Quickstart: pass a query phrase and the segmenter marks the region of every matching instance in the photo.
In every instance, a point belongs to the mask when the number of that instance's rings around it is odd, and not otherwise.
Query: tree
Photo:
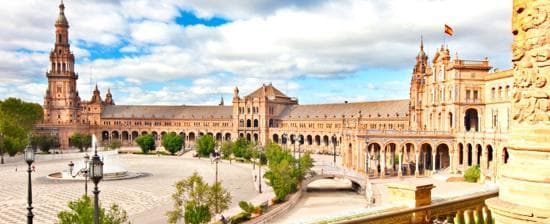
[[[176,191],[172,196],[174,203],[174,210],[170,211],[166,213],[169,223],[176,223],[183,217],[186,223],[206,223],[211,219],[212,214],[216,214],[228,208],[231,198],[230,194],[223,188],[219,182],[211,186],[208,185],[196,171],[191,176],[175,183]]]
[[[480,177],[480,169],[479,165],[474,165],[476,166],[472,166],[465,170],[464,175],[463,175],[466,182],[469,182],[474,183],[478,181]]]
[[[163,147],[173,155],[178,151],[182,149],[183,143],[183,138],[175,133],[171,133],[164,135],[162,138],[162,143]]]
[[[80,152],[83,152],[85,150],[87,151],[88,148],[91,147],[91,139],[92,139],[91,135],[79,133],[75,133],[69,138],[71,146],[78,148]]]
[[[48,153],[50,149],[58,146],[58,140],[55,136],[49,135],[35,135],[31,137],[31,144],[34,150],[39,149],[43,152]]]
[[[297,190],[298,185],[302,181],[313,166],[313,160],[308,152],[306,153],[299,159],[294,158],[289,152],[284,150],[278,145],[274,143],[269,143],[266,147],[266,156],[268,163],[269,170],[265,173],[264,177],[270,181],[267,183],[271,185],[276,195],[276,199],[279,201],[283,201],[287,195]]]
[[[216,143],[213,137],[212,136],[207,134],[202,136],[197,140],[198,154],[201,156],[209,156],[214,150]]]
[[[222,144],[221,149],[222,157],[225,159],[229,159],[233,152],[234,143],[230,141],[227,141]]]
[[[146,154],[150,151],[153,150],[155,150],[155,141],[152,135],[148,134],[138,137],[135,141],[140,147],[143,153]]]
[[[68,202],[69,211],[62,211],[57,214],[59,224],[71,224],[75,223],[84,224],[93,224],[93,213],[94,209],[90,197],[86,196],[82,196],[79,200]],[[127,212],[119,207],[117,204],[112,204],[106,214],[105,209],[100,207],[99,215],[100,223],[107,224],[118,224],[127,223],[128,219]]]
[[[13,156],[24,149],[29,142],[28,137],[36,123],[42,120],[43,116],[43,111],[41,106],[35,103],[28,103],[15,98],[10,98],[0,101],[0,152],[1,162],[3,165],[3,157],[6,152],[11,156]]]
[[[113,139],[109,141],[106,145],[107,148],[111,150],[114,150],[120,148],[122,146],[122,142],[120,140],[116,139]]]
[[[236,157],[244,158],[245,159],[250,160],[250,159],[253,155],[253,149],[254,145],[250,142],[247,140],[243,138],[238,138],[233,145],[233,152]]]
[[[216,182],[218,183],[215,183],[211,186],[210,191],[208,195],[208,204],[211,206],[210,211],[214,214],[219,214],[224,210],[228,208],[231,201],[231,196],[229,192],[223,188],[220,182]]]

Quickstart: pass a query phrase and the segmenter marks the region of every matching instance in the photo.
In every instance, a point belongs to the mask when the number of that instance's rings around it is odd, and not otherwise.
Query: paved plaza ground
[[[185,156],[180,157],[172,156],[160,156],[121,154],[109,159],[134,172],[145,172],[146,176],[141,178],[112,181],[102,181],[99,186],[100,190],[100,201],[103,206],[116,202],[129,213],[132,223],[166,223],[165,212],[172,208],[171,196],[174,191],[173,183],[190,175],[196,170],[209,182],[213,184],[215,177],[215,165],[211,164],[209,160],[192,158]],[[84,181],[58,181],[45,178],[48,174],[66,169],[69,162],[79,160],[83,155],[75,153],[76,154],[65,154],[54,159],[43,161],[39,155],[35,164],[37,171],[32,173],[33,193],[33,203],[35,218],[35,223],[55,223],[58,211],[67,210],[67,202],[79,198],[84,192]],[[0,166],[0,224],[25,223],[26,219],[27,181],[26,165],[21,162],[12,162]],[[249,165],[239,164],[230,164],[224,160],[219,166],[219,177],[224,187],[230,191],[232,196],[232,206],[236,206],[240,200],[249,200],[257,196],[251,175],[252,170]],[[91,181],[88,186],[89,190],[88,194],[92,195],[92,185]]]

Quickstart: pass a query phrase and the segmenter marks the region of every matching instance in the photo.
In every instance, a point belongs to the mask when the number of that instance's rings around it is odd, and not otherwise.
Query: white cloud
[[[446,38],[453,55],[456,50],[461,58],[480,59],[486,56],[499,68],[509,68],[511,36],[509,32],[511,1],[494,0],[480,1],[473,0],[455,1],[410,0],[374,1],[345,0],[339,1],[292,1],[240,0],[230,3],[214,0],[193,0],[184,2],[172,0],[158,2],[150,0],[91,1],[75,0],[66,3],[66,14],[71,26],[72,48],[81,63],[76,67],[81,70],[94,67],[94,77],[101,82],[113,79],[130,81],[122,93],[137,99],[125,99],[128,103],[179,102],[183,99],[198,102],[195,98],[211,102],[215,95],[232,93],[233,86],[228,85],[250,86],[250,91],[260,83],[276,80],[282,84],[293,83],[300,88],[295,79],[304,75],[319,78],[341,77],[368,68],[407,68],[412,66],[418,49],[418,40],[421,32],[425,38],[426,50],[431,57],[442,42],[443,36],[442,25],[446,23],[454,27],[456,37]],[[53,45],[53,23],[57,14],[57,8],[49,1],[28,1],[15,2],[11,1],[3,2],[0,11],[0,57],[4,63],[0,67],[0,80],[31,80],[44,75],[48,65],[47,54]],[[198,25],[184,27],[176,24],[174,18],[178,16],[179,10],[188,10],[197,13],[201,17],[224,16],[234,21],[218,27],[209,27]],[[90,53],[85,49],[99,44],[104,47],[120,48],[123,57],[89,60]],[[147,83],[178,80],[191,78],[192,82],[188,89],[166,88],[147,90]],[[231,80],[225,80],[221,74],[233,74]],[[18,49],[26,49],[32,53],[20,53]],[[189,95],[189,99],[175,96],[182,94]],[[212,88],[217,82],[218,88]]]

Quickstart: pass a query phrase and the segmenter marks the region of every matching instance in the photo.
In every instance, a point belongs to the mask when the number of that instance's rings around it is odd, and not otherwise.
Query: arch
[[[419,166],[419,171],[423,172],[426,170],[431,170],[433,169],[432,154],[432,147],[430,143],[423,143],[420,147],[420,157]]]
[[[132,131],[131,136],[132,136],[132,140],[135,140],[137,137],[138,139],[139,133],[136,131]]]
[[[293,134],[290,135],[290,140],[291,144],[295,144],[296,136]]]
[[[320,146],[321,144],[321,137],[318,135],[317,135],[314,137],[315,145]]]
[[[107,131],[103,131],[102,134],[102,141],[108,141],[110,138],[109,132]]]
[[[141,135],[147,135],[149,133],[147,131],[143,131],[142,130]]]
[[[231,141],[231,133],[226,133],[225,136],[225,141]]]
[[[325,146],[329,146],[329,137],[326,135],[324,135],[323,138],[323,142]]]
[[[467,145],[467,165],[470,166],[472,165],[472,146],[469,142]]]
[[[269,127],[273,127],[274,125],[273,119],[269,119]]]
[[[248,119],[246,121],[246,127],[251,127],[252,123],[251,125],[251,121],[252,120]]]
[[[253,123],[254,121],[254,126],[255,128],[259,126],[259,124],[258,119],[254,119]]]
[[[128,131],[122,131],[122,135],[121,133],[122,137],[121,135],[123,141],[128,141],[129,139],[129,135]]]
[[[273,142],[277,143],[278,145],[279,141],[279,137],[278,134],[273,134],[272,138]]]
[[[287,134],[283,134],[282,136],[281,134],[281,144],[285,144],[284,145],[288,144],[288,136],[287,138],[288,135]]]
[[[216,138],[215,136],[216,141],[222,141],[223,139],[222,133],[216,133]]]
[[[307,145],[312,145],[313,141],[313,140],[311,135],[307,135],[306,139],[307,141]]]
[[[242,119],[240,119],[239,124],[240,127],[244,127],[245,125],[244,124],[244,120]]]
[[[303,135],[299,134],[301,135],[298,135],[299,144],[302,145],[303,145],[305,140]]]
[[[199,138],[205,135],[204,132],[199,132],[198,135]]]
[[[502,155],[504,164],[507,164],[509,159],[509,155],[508,151],[506,147],[504,147],[502,151],[503,152]]]
[[[251,134],[249,133],[247,134],[246,135],[246,139],[247,141],[251,141]]]
[[[479,144],[477,144],[476,147],[476,160],[477,164],[475,165],[479,165],[481,164],[482,150],[482,146]]]
[[[463,156],[464,152],[464,147],[462,143],[458,143],[458,147],[459,151],[458,155],[459,157],[459,164],[462,165],[464,164],[464,154]]]
[[[117,131],[112,131],[112,139],[117,139],[118,140],[120,136],[119,137],[119,132]]]
[[[154,140],[158,140],[158,134],[155,130],[154,132],[153,130],[152,135],[154,139]]]
[[[244,134],[243,133],[239,133],[239,138],[244,138]]]
[[[479,123],[478,112],[476,109],[472,108],[468,109],[467,109],[465,113],[464,120],[465,130],[468,131],[479,131]]]
[[[493,161],[493,148],[490,144],[486,146],[487,158],[487,168],[490,168]]]
[[[188,141],[195,141],[196,139],[196,137],[194,132],[189,132],[188,135]]]
[[[164,138],[164,136],[168,133],[166,131],[162,131],[160,137],[160,139]]]
[[[257,142],[259,141],[259,135],[256,133],[254,133],[253,138],[254,136],[254,141]]]
[[[450,153],[448,144],[442,143],[438,145],[436,149],[436,156],[435,165],[436,170],[439,170],[444,169],[450,166]]]

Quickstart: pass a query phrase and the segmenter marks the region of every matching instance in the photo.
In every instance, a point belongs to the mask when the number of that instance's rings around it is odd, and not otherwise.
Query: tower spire
[[[421,38],[420,43],[420,50],[423,51],[424,47],[423,41],[423,37],[421,33],[420,40]]]

